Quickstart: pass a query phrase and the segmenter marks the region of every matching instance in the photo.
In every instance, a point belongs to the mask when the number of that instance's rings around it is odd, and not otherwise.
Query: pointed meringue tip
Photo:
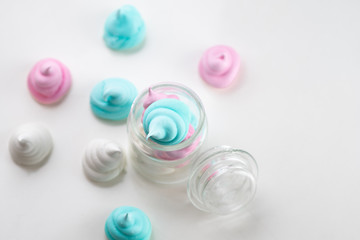
[[[117,154],[121,154],[122,151],[121,150],[118,146],[114,145],[109,145],[111,146],[107,146],[106,151],[108,155],[113,156]]]
[[[121,9],[118,9],[116,13],[116,17],[119,18],[120,18],[121,14]]]
[[[123,216],[125,217],[123,218],[126,223],[130,224],[134,221],[133,220],[131,213],[127,213]]]
[[[110,85],[105,84],[104,87],[103,96],[103,100],[107,102],[110,102],[114,104],[119,105],[125,104],[128,99],[128,93],[125,88],[115,87],[113,87]]]
[[[148,134],[146,136],[146,140],[147,140],[151,137],[155,138],[156,139],[162,139],[164,136],[166,134],[162,131],[158,129],[150,129]]]
[[[150,130],[148,134],[146,136],[146,140],[147,140],[151,137],[156,135],[156,131],[152,131]]]
[[[24,142],[24,140],[23,136],[18,136],[17,139],[18,142],[20,143]]]
[[[117,220],[120,225],[120,226],[124,227],[128,227],[130,225],[134,222],[130,213],[125,213],[120,215],[119,215],[117,219]]]
[[[26,140],[24,136],[21,135],[17,137],[17,139],[18,143],[22,146],[25,146],[26,144]]]
[[[49,66],[45,68],[41,71],[43,75],[50,75],[51,73],[51,66]]]
[[[148,91],[148,95],[151,96],[152,96],[154,92],[153,91],[151,87],[149,87]]]
[[[110,101],[111,99],[116,97],[116,94],[112,88],[109,88],[105,83],[103,94],[103,99],[106,101]]]

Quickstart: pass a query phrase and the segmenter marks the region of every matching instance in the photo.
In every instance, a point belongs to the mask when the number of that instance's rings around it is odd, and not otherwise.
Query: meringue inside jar
[[[155,182],[167,184],[175,183],[185,181],[190,174],[191,163],[197,156],[204,140],[206,136],[207,126],[205,110],[198,96],[190,89],[178,83],[163,83],[154,85],[140,93],[133,103],[127,122],[130,145],[130,155],[132,160],[132,164],[137,171],[146,178]],[[173,145],[163,145],[146,138],[146,134],[143,126],[144,102],[146,107],[149,98],[149,89],[154,94],[174,96],[180,101],[187,105],[192,115],[193,120],[192,124],[193,126],[189,127],[190,137],[186,138],[180,143]]]

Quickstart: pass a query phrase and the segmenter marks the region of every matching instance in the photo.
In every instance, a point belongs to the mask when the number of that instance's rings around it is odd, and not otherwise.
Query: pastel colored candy
[[[99,117],[105,119],[112,120],[116,121],[126,119],[130,111],[132,103],[137,95],[137,91],[135,86],[130,82],[124,79],[116,78],[111,78],[102,81],[93,87],[90,97],[90,102],[91,108],[94,114]]]
[[[143,103],[144,110],[145,109],[146,109],[154,102],[161,99],[168,98],[178,99],[180,98],[176,95],[172,95],[161,93],[156,92],[149,88],[148,93]]]
[[[20,126],[14,131],[9,140],[9,150],[12,157],[15,162],[21,165],[29,166],[38,164],[44,161],[49,156],[51,152],[53,147],[53,143],[51,135],[49,131],[45,127],[40,124],[36,123],[29,123]]]
[[[71,77],[70,73],[68,69],[64,64],[59,61],[55,59],[48,58],[38,61],[29,73],[27,82],[29,90],[32,95],[39,103],[46,104],[52,104],[57,102],[63,98],[69,90],[71,85]]]
[[[137,208],[128,206],[125,206],[115,209],[106,220],[105,228],[106,237],[110,240],[149,240],[151,236],[152,228],[150,220],[144,212]]]
[[[185,148],[179,150],[171,151],[162,151],[154,150],[154,155],[158,158],[163,160],[167,160],[171,161],[172,160],[177,160],[186,157],[194,151],[198,145],[200,141],[201,137],[199,137],[193,141],[190,145]],[[188,139],[195,133],[195,129],[193,128],[191,124],[190,124],[187,136],[185,137],[184,141]],[[187,163],[188,162],[184,163],[186,165]]]
[[[238,55],[234,49],[228,46],[221,45],[217,45],[206,50],[201,59],[199,63],[199,72],[202,79],[209,84],[217,88],[223,88],[227,87],[235,80],[240,68],[240,60]]]
[[[198,145],[200,141],[200,137],[199,137],[193,141],[190,145],[182,149],[173,151],[167,151],[153,150],[154,154],[158,159],[167,160],[175,160],[183,158],[191,154]],[[175,99],[180,101],[178,96],[176,95],[167,94],[155,91],[150,88],[149,89],[148,93],[146,96],[143,103],[144,111],[143,110],[142,122],[144,122],[143,119],[145,112],[149,106],[161,99]],[[188,139],[195,133],[195,129],[197,128],[198,122],[197,118],[191,113],[190,116],[190,122],[188,130],[186,135],[184,139],[182,140],[184,141]],[[150,138],[152,137],[147,137]]]
[[[126,163],[124,155],[122,150],[120,146],[115,142],[111,140],[105,139],[93,139],[88,145],[85,150],[83,161],[83,167],[85,175],[91,180],[97,182],[108,182],[118,177],[124,168]]]
[[[154,91],[150,88],[149,87],[148,93],[143,103],[144,110],[143,111],[141,121],[143,121],[143,116],[145,112],[146,109],[154,102],[161,99],[168,98],[179,99],[177,95],[170,95],[162,93],[159,93]]]
[[[191,119],[191,113],[189,108],[186,104],[179,100],[175,99],[168,98],[164,98],[156,101],[149,106],[146,110],[143,117],[143,126],[146,136],[155,142],[164,145],[174,145],[179,143],[183,141],[187,135]]]
[[[140,14],[135,7],[129,5],[125,5],[118,10],[110,14],[106,21],[104,31],[104,35],[103,37],[107,46],[114,50],[124,50],[133,48],[139,45],[144,39],[146,30],[144,22]]]

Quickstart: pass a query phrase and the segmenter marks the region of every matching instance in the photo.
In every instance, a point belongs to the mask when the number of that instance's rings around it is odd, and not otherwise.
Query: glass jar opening
[[[150,140],[147,140],[144,132],[140,131],[139,128],[143,124],[139,120],[144,109],[142,104],[144,100],[148,93],[147,89],[144,91],[135,99],[130,112],[128,121],[130,128],[134,129],[134,133],[140,142],[148,147],[152,149],[164,151],[174,151],[182,149],[188,147],[199,137],[206,122],[205,112],[202,104],[197,94],[190,89],[181,84],[177,83],[160,83],[150,87],[153,91],[159,93],[174,94],[178,96],[182,101],[189,102],[191,97],[192,102],[190,107],[191,107],[192,112],[196,114],[197,120],[197,126],[194,132],[191,137],[185,140],[178,144],[172,145],[163,145]]]

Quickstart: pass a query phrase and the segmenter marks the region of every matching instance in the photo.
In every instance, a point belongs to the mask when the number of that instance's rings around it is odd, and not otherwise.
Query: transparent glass
[[[194,133],[189,139],[185,140],[178,144],[174,145],[162,145],[147,139],[143,129],[143,125],[141,120],[144,109],[143,105],[148,93],[148,89],[139,94],[134,101],[127,121],[127,125],[130,145],[130,155],[134,168],[142,175],[148,179],[155,182],[168,184],[173,183],[177,183],[185,180],[190,176],[191,163],[197,156],[204,140],[206,136],[207,128],[206,115],[200,99],[192,90],[178,83],[162,83],[151,86],[151,89],[156,93],[160,93],[177,96],[179,100],[187,104],[191,111],[197,122],[197,126]]]
[[[248,153],[244,151],[226,146],[222,146],[213,148],[199,156],[197,160],[193,164],[192,172],[188,182],[188,196],[193,205],[203,211],[221,214],[227,214],[239,211],[251,201],[255,195],[257,182],[258,168],[255,159]]]

